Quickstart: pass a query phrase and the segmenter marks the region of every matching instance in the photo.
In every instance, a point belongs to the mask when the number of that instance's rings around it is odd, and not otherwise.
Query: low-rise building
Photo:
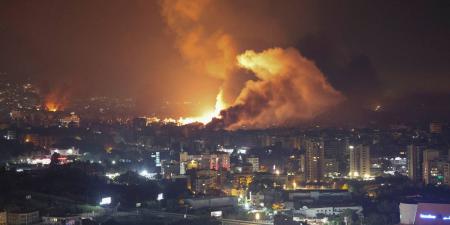
[[[82,224],[82,220],[80,216],[45,216],[47,217],[42,217],[42,224],[45,225],[80,225]]]
[[[75,146],[65,147],[67,146],[62,147],[60,146],[57,146],[50,148],[50,155],[52,155],[56,153],[60,154],[62,156],[74,156],[79,155],[79,149],[74,147]]]
[[[426,203],[400,203],[399,207],[400,215],[400,224],[403,225],[442,225],[450,223],[450,204]]]
[[[299,209],[298,210],[294,210],[294,213],[298,215],[299,214],[307,218],[316,218],[319,216],[333,216],[338,215],[347,210],[351,210],[356,212],[358,214],[362,214],[363,209],[362,206],[349,203],[349,204],[342,203],[342,204],[338,203],[340,204],[333,204],[333,206],[328,205],[330,204],[322,205],[318,204],[318,205],[313,204],[309,205],[305,205]]]
[[[7,212],[7,224],[10,225],[25,225],[34,224],[40,221],[39,212],[40,211],[31,211],[29,212]]]
[[[6,225],[7,223],[7,215],[6,211],[0,211],[0,225]]]
[[[232,207],[237,207],[238,201],[237,197],[202,197],[200,198],[192,198],[186,199],[185,198],[184,203],[190,206],[190,208],[194,209],[209,208]]]
[[[295,199],[302,200],[307,200],[316,201],[324,199],[332,199],[335,201],[349,199],[351,198],[351,194],[349,191],[343,190],[332,189],[330,190],[304,190],[286,191],[287,196],[287,200],[291,201]]]

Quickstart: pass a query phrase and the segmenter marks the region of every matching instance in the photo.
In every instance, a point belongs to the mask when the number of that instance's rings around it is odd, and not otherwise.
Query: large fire
[[[45,103],[45,107],[47,111],[54,112],[55,112],[61,109],[62,108],[60,104],[57,103],[52,101],[49,101]]]
[[[60,88],[56,88],[50,92],[45,96],[44,103],[45,110],[52,112],[60,111],[64,110],[68,103],[69,98],[68,97],[68,93],[67,89]]]
[[[184,125],[196,123],[201,123],[205,125],[212,121],[215,118],[221,119],[221,115],[220,114],[222,110],[226,109],[227,105],[226,104],[223,100],[223,90],[220,90],[220,91],[216,97],[216,101],[214,109],[210,111],[205,112],[203,115],[194,117],[181,117],[177,119],[171,118],[167,118],[161,119],[157,117],[151,117],[147,118],[147,122],[150,123],[170,123],[180,125]]]
[[[189,65],[188,69],[195,73],[218,79],[221,83],[221,90],[218,95],[215,109],[208,112],[198,117],[190,117],[167,121],[179,124],[187,124],[197,122],[205,124],[212,122],[211,127],[229,129],[229,130],[245,128],[264,128],[274,126],[290,125],[312,119],[319,114],[335,106],[344,100],[344,96],[333,88],[313,61],[306,58],[294,48],[270,48],[260,52],[247,50],[240,54],[237,41],[230,32],[220,25],[211,27],[209,11],[213,6],[210,0],[162,0],[162,14],[168,27],[175,37],[175,46]],[[245,71],[254,74],[254,79],[247,78],[241,74]],[[241,87],[235,94],[233,87]],[[224,105],[224,98],[229,105]],[[243,77],[245,81],[239,79]]]
[[[223,99],[223,90],[220,90],[220,91],[216,97],[215,109],[204,113],[203,115],[196,117],[190,117],[182,118],[182,117],[175,121],[178,123],[184,125],[198,122],[199,123],[206,124],[210,122],[214,118],[220,118],[220,112],[227,107]]]

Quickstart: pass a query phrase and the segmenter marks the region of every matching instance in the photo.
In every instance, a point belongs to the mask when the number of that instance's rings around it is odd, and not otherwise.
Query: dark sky
[[[219,29],[231,34],[237,40],[239,52],[248,49],[261,50],[270,47],[295,47],[305,56],[313,60],[328,78],[331,84],[355,102],[374,102],[389,99],[402,99],[406,96],[425,95],[450,95],[450,1],[308,1],[224,0],[213,1],[203,22],[207,32]],[[213,102],[220,84],[218,80],[189,72],[183,59],[175,47],[174,35],[168,29],[161,15],[160,2],[149,0],[128,0],[50,1],[0,0],[0,70],[17,79],[30,78],[49,88],[67,87],[73,96],[99,95],[128,96],[137,98],[142,108],[150,110],[165,101]]]

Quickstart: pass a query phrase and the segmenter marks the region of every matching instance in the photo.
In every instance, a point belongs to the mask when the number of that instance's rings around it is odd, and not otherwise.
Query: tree
[[[53,167],[59,165],[60,165],[61,161],[60,163],[60,159],[61,155],[58,153],[56,152],[52,154],[51,159],[50,166]]]

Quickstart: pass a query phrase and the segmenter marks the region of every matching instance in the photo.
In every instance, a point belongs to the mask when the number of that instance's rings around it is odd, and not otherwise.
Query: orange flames
[[[203,115],[194,117],[181,117],[177,119],[171,118],[167,118],[161,119],[156,117],[152,117],[147,120],[151,122],[155,122],[170,123],[174,123],[178,125],[185,125],[194,123],[198,123],[207,124],[213,120],[215,118],[221,119],[221,114],[220,116],[221,111],[227,107],[226,103],[223,100],[223,90],[220,90],[220,91],[216,97],[216,101],[214,109],[210,111],[205,112]]]
[[[212,27],[208,26],[209,19],[207,15],[211,0],[162,0],[162,14],[169,28],[175,36],[176,46],[182,56],[192,68],[192,72],[219,79],[222,83],[220,91],[216,99],[215,109],[196,117],[181,118],[177,120],[168,119],[179,124],[187,124],[195,122],[208,123],[217,118],[211,125],[227,129],[258,128],[286,125],[309,120],[343,101],[344,97],[329,84],[326,78],[313,62],[304,57],[295,48],[273,48],[260,52],[248,50],[241,54],[238,53],[236,39],[219,26]],[[256,79],[247,81],[236,97],[229,99],[230,95],[227,84],[235,85],[233,78],[240,75],[243,69],[250,71]],[[227,100],[228,105],[223,102]]]
[[[56,88],[46,95],[44,102],[45,110],[52,112],[61,111],[68,105],[68,92],[66,89],[60,88]]]
[[[204,124],[206,124],[210,122],[214,118],[221,118],[220,113],[221,111],[227,107],[224,101],[223,100],[223,90],[220,90],[220,91],[216,97],[216,101],[214,110],[213,110],[206,112],[202,115],[197,117],[192,117],[180,118],[177,122],[184,125],[187,124],[198,122]]]
[[[46,110],[51,112],[55,112],[61,109],[62,108],[58,103],[49,101],[50,102],[46,102],[45,105]]]

